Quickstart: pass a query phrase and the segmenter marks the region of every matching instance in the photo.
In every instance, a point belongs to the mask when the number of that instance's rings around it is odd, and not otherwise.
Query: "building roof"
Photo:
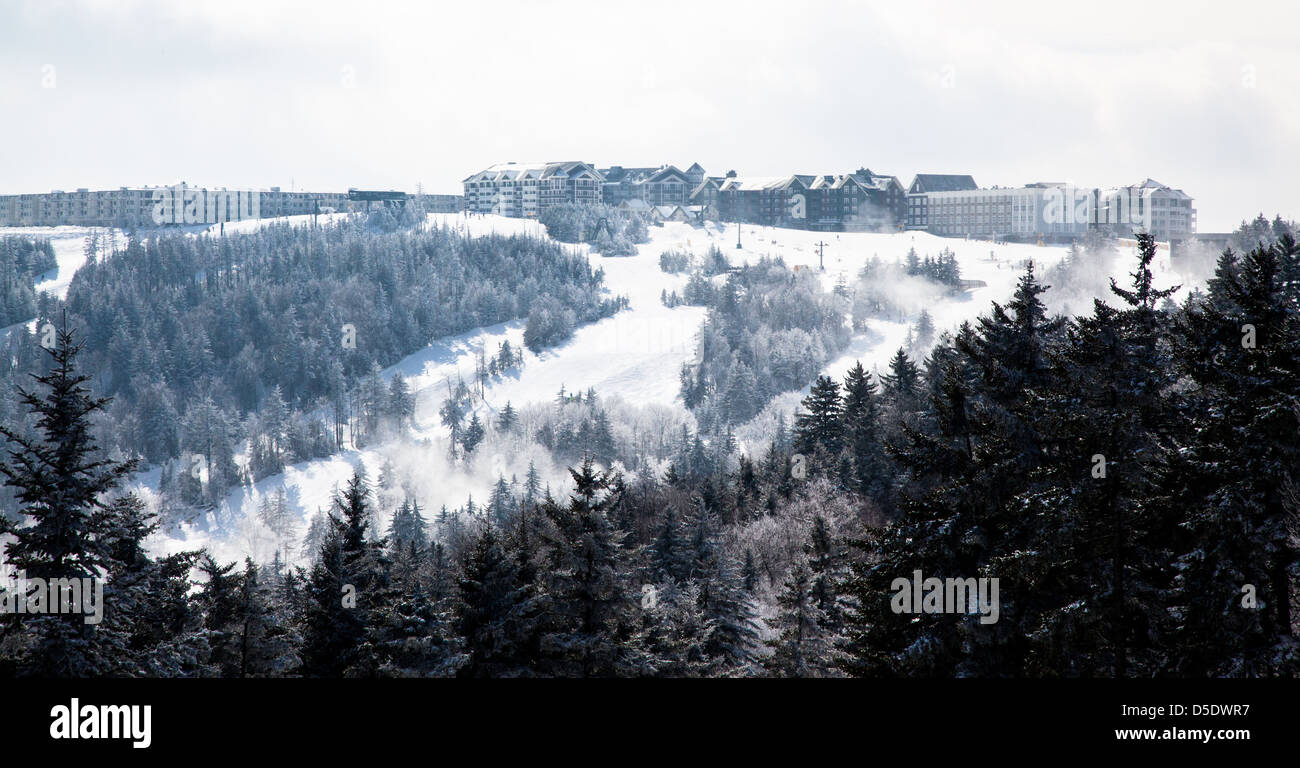
[[[646,183],[656,183],[664,181],[674,176],[684,182],[688,181],[686,174],[682,171],[674,166],[670,165],[666,165],[657,170],[646,179]]]
[[[910,192],[928,192],[973,190],[978,189],[972,175],[940,174],[916,174]]]
[[[797,183],[806,188],[809,184],[813,183],[814,177],[810,175],[790,175],[786,176],[766,177],[744,177],[738,176],[724,178],[719,189],[725,191],[737,190],[742,191],[752,191],[784,189]]]
[[[644,167],[635,167],[611,166],[600,171],[607,183],[635,183],[643,180],[659,169]]]
[[[593,176],[597,181],[603,181],[603,176],[592,165],[579,161],[563,161],[543,163],[519,163],[511,162],[495,164],[466,178],[463,182],[493,180],[500,181],[526,178],[547,179],[555,176],[570,177],[577,177],[585,174]]]

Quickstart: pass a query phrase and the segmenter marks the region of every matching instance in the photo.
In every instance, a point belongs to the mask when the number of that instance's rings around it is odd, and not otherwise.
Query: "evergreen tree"
[[[519,422],[518,415],[508,400],[499,415],[498,428],[500,431],[509,433],[514,431],[517,427]]]
[[[521,573],[518,560],[507,551],[494,526],[487,525],[482,527],[463,560],[455,610],[455,628],[462,640],[466,661],[457,674],[463,677],[520,677],[538,674],[538,658],[540,653],[539,612],[541,604],[534,585]]]
[[[368,490],[358,470],[334,504],[342,518],[331,513],[327,518],[329,527],[317,558],[310,571],[306,587],[307,611],[304,621],[304,636],[302,658],[303,674],[310,676],[339,677],[374,667],[362,653],[370,619],[370,612],[386,583],[385,562],[380,550],[381,544],[369,540],[367,534],[369,523]]]
[[[890,479],[880,434],[880,421],[877,386],[859,360],[847,373],[844,384],[843,417],[845,443],[853,459],[854,476],[852,485],[860,492],[880,503],[884,502]]]
[[[485,430],[476,412],[472,417],[470,422],[465,428],[464,433],[461,437],[461,443],[464,450],[467,455],[473,452],[476,447],[481,443],[485,435]]]
[[[104,544],[94,534],[103,527],[104,495],[120,484],[135,467],[133,462],[114,462],[102,456],[91,433],[91,417],[104,409],[109,400],[93,397],[85,383],[90,379],[76,370],[75,360],[82,347],[65,323],[56,331],[55,346],[45,350],[49,356],[48,372],[33,377],[47,391],[42,395],[19,388],[19,398],[35,418],[36,437],[22,434],[7,425],[0,425],[0,433],[10,444],[7,458],[0,466],[7,487],[12,487],[24,518],[21,522],[0,516],[0,533],[11,538],[5,548],[8,564],[29,579],[97,579],[110,563]],[[21,673],[49,677],[80,677],[94,675],[106,662],[96,650],[95,629],[78,613],[47,613],[35,615],[12,614],[3,621],[20,625],[31,649],[21,663]]]
[[[824,627],[825,615],[818,607],[811,582],[812,578],[808,567],[802,563],[795,566],[778,599],[779,611],[773,628],[778,635],[767,642],[773,653],[763,661],[768,675],[778,677],[818,677],[835,676],[836,669],[833,665],[834,646]]]
[[[881,375],[885,395],[896,407],[905,411],[915,409],[920,393],[920,370],[901,347],[889,363],[890,373]]]
[[[614,526],[609,514],[619,501],[612,489],[610,472],[598,472],[588,456],[578,470],[569,470],[576,486],[567,505],[545,500],[540,507],[552,525],[547,533],[546,586],[551,602],[542,638],[543,668],[547,674],[584,677],[629,675],[641,668],[640,647],[635,641],[634,599],[627,581],[629,570],[623,543],[626,534]]]
[[[796,415],[794,446],[796,451],[810,456],[820,452],[832,458],[838,454],[843,444],[844,429],[842,407],[838,384],[827,376],[819,376],[811,388],[808,396],[804,398],[801,405],[805,411]]]
[[[1222,258],[1207,297],[1190,305],[1175,334],[1184,374],[1197,386],[1189,406],[1197,428],[1175,471],[1184,483],[1180,507],[1190,509],[1184,524],[1191,538],[1180,550],[1177,601],[1183,614],[1178,643],[1185,653],[1178,674],[1233,676],[1295,675],[1299,655],[1293,631],[1294,569],[1298,555],[1294,535],[1299,519],[1296,492],[1297,447],[1294,437],[1300,427],[1293,399],[1300,386],[1300,329],[1296,284],[1283,278],[1298,258],[1296,245],[1288,236],[1273,246],[1255,248],[1239,260]]]

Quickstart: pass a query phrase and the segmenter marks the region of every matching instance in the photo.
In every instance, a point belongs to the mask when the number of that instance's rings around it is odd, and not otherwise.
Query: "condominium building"
[[[270,217],[359,210],[347,193],[285,191],[276,186],[268,190],[233,190],[192,187],[182,183],[174,186],[132,188],[124,187],[114,190],[91,190],[83,188],[68,192],[58,190],[48,193],[0,195],[0,226],[82,226],[149,227],[157,224],[186,222],[186,209],[192,203],[197,210],[193,223],[210,223],[244,217]],[[416,197],[431,211],[458,211],[462,207],[459,195],[424,195]],[[241,208],[226,204],[226,198],[255,196]],[[220,208],[221,216],[214,219],[215,210]],[[164,214],[159,221],[160,205]]]
[[[599,170],[604,180],[602,184],[602,199],[605,204],[617,206],[627,200],[642,200],[650,206],[667,205],[684,205],[689,202],[692,192],[705,179],[705,171],[698,163],[693,163],[685,172],[672,165],[665,165],[654,168],[633,168],[614,165]]]
[[[603,176],[591,165],[578,161],[544,163],[505,163],[494,165],[463,180],[465,210],[480,213],[490,213],[519,218],[536,218],[549,207],[566,203],[596,204],[602,202]]]
[[[936,174],[917,174],[907,191],[907,204],[906,225],[908,229],[928,230],[930,224],[928,203],[930,194],[942,192],[978,190],[978,186],[971,175]]]
[[[1075,218],[1072,214],[1076,207],[1068,204],[1067,194],[1071,188],[1066,184],[1036,183],[1019,188],[1000,188],[936,191],[926,194],[927,231],[937,235],[989,238],[1010,237],[1026,239],[1041,236],[1053,239],[1064,239],[1083,236],[1088,228],[1088,216]]]
[[[1063,182],[1039,182],[1016,188],[978,188],[970,175],[918,175],[908,191],[908,228],[945,236],[1020,239],[1065,242],[1079,238],[1091,231],[1127,237],[1139,232],[1148,232],[1161,241],[1186,237],[1196,231],[1196,215],[1190,195],[1150,179],[1138,184],[1105,189],[1077,187]]]
[[[1128,235],[1145,230],[1161,241],[1184,239],[1196,233],[1197,225],[1196,211],[1192,205],[1193,199],[1180,189],[1175,189],[1152,179],[1148,178],[1137,184],[1095,191],[1092,222],[1099,229],[1122,235]]]
[[[903,216],[905,193],[895,177],[875,175],[864,168],[854,173],[833,175],[796,174],[778,177],[742,177],[732,171],[723,177],[708,177],[691,193],[690,204],[716,210],[723,221],[743,221],[772,226],[828,231],[882,231],[894,229]]]
[[[58,190],[48,193],[36,193],[0,195],[0,226],[51,226],[68,225],[91,226],[146,226],[151,222],[154,203],[153,188],[122,188],[116,190],[94,191],[83,188],[70,192]]]

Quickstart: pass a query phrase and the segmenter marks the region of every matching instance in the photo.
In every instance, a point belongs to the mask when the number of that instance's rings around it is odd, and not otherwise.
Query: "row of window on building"
[[[242,208],[259,218],[366,210],[374,202],[364,194],[358,195],[355,190],[339,193],[328,192],[286,191],[274,186],[269,190],[231,191],[190,187],[183,183],[169,187],[120,188],[115,190],[79,189],[73,192],[57,191],[46,193],[0,195],[0,226],[85,226],[148,227],[158,222],[159,204],[169,211],[176,194],[201,193],[205,195],[257,195],[256,204]],[[429,212],[459,212],[464,205],[461,195],[410,195],[384,192],[382,203],[417,201]],[[182,223],[183,217],[169,215],[163,220],[167,223]]]

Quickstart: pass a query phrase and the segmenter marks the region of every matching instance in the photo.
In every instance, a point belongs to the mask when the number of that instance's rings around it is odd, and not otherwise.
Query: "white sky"
[[[358,186],[459,193],[462,178],[496,161],[580,159],[602,165],[702,164],[709,172],[767,175],[846,172],[863,166],[910,181],[914,173],[971,173],[982,187],[1052,180],[1104,186],[1156,178],[1196,197],[1201,231],[1221,231],[1260,211],[1300,218],[1297,147],[1300,142],[1300,4],[1280,2],[960,2],[674,1],[639,2],[329,2],[193,2],[0,0],[0,193],[172,183],[330,190]]]

